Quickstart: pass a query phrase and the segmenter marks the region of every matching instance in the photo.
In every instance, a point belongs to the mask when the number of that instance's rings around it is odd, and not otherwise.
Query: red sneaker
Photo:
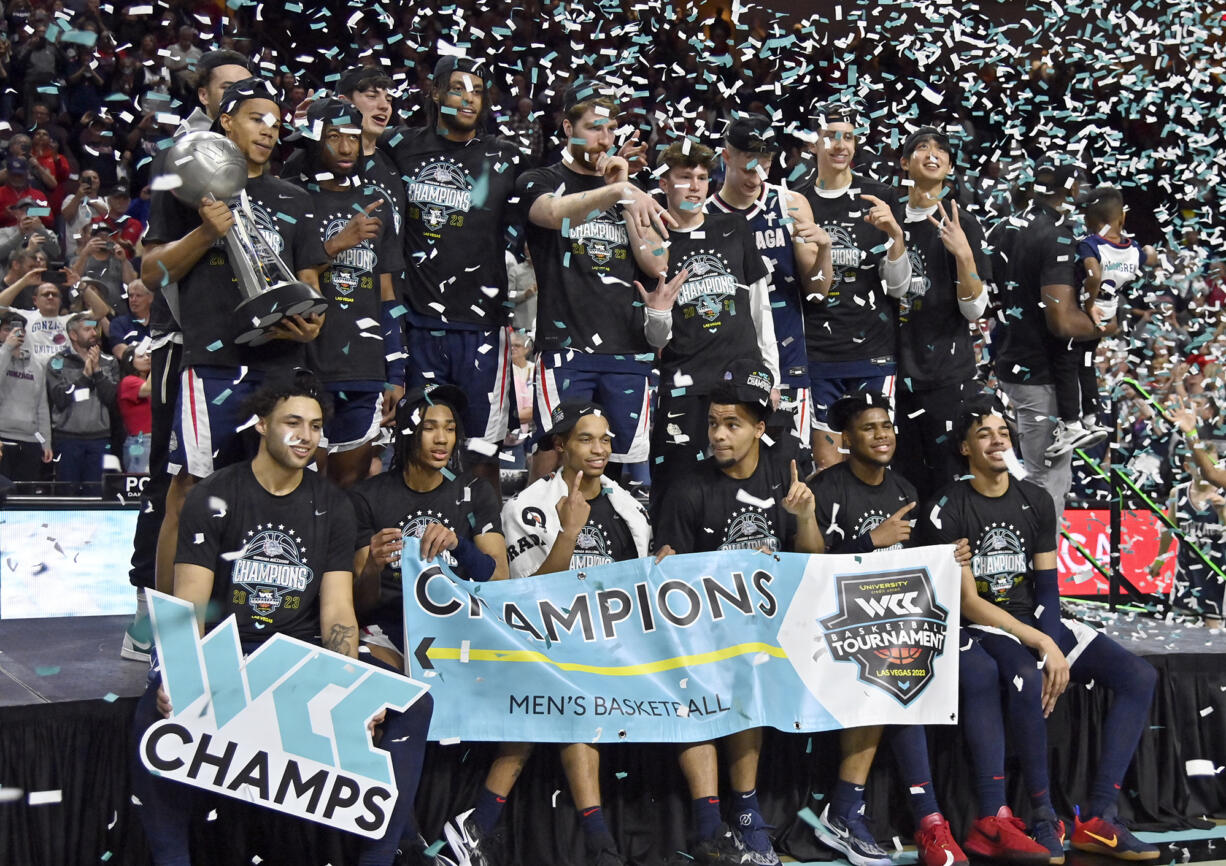
[[[964,843],[965,850],[970,854],[986,858],[1017,863],[1048,864],[1051,856],[1049,850],[1028,836],[1023,822],[1015,817],[1006,805],[1000,808],[997,815],[978,819],[973,824]]]
[[[1150,861],[1158,859],[1160,851],[1157,847],[1139,840],[1118,819],[1113,810],[1112,813],[1099,817],[1091,817],[1083,822],[1076,816],[1074,831],[1071,842],[1073,849],[1103,855],[1126,861]]]
[[[941,813],[934,813],[922,818],[915,834],[915,842],[918,854],[918,866],[969,866],[968,858],[953,838],[948,822]]]

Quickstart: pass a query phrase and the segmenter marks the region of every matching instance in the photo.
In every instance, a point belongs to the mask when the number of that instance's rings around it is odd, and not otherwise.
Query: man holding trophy
[[[312,225],[310,196],[303,190],[264,173],[279,136],[280,111],[271,86],[261,79],[248,78],[226,87],[213,133],[195,133],[183,137],[167,152],[166,174],[155,180],[141,276],[148,286],[178,282],[184,347],[181,388],[170,445],[171,482],[158,544],[157,583],[160,590],[170,593],[179,510],[193,482],[245,457],[237,428],[244,424],[238,408],[269,372],[282,371],[304,364],[305,344],[320,334],[325,304],[318,291],[318,273],[328,265],[328,255]]]

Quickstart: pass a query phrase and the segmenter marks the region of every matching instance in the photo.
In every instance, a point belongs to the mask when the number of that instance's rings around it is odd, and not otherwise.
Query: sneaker
[[[1106,426],[1100,424],[1096,415],[1088,415],[1082,417],[1082,424],[1086,429],[1090,433],[1097,437],[1091,444],[1095,444],[1106,439],[1111,434],[1112,430]]]
[[[146,663],[150,663],[150,656],[153,643],[150,619],[146,616],[142,617],[138,615],[126,629],[121,649],[121,658]]]
[[[746,859],[747,853],[738,836],[725,825],[721,825],[719,832],[713,837],[696,843],[689,854],[681,852],[674,852],[667,862],[667,866],[693,866],[698,863],[702,866],[739,866],[752,862]]]
[[[1119,821],[1116,812],[1112,810],[1100,817],[1092,817],[1082,823],[1079,817],[1075,818],[1075,827],[1072,839],[1072,847],[1080,851],[1099,854],[1130,861],[1149,861],[1157,859],[1160,853],[1159,849],[1138,839]]]
[[[876,842],[863,817],[862,810],[847,820],[829,815],[830,807],[828,803],[820,816],[814,831],[818,839],[827,846],[844,854],[852,866],[891,866],[892,862],[886,852]]]
[[[949,824],[942,814],[934,813],[921,819],[915,834],[915,841],[918,857],[918,866],[968,866],[969,862],[967,857],[954,839]]]
[[[1049,863],[1053,866],[1059,866],[1065,862],[1065,825],[1049,807],[1036,810],[1031,830],[1031,835],[1034,840],[1047,849],[1050,855]]]
[[[744,862],[756,866],[777,866],[782,862],[773,848],[770,832],[774,827],[766,823],[760,814],[756,810],[748,809],[737,813],[734,824],[733,831],[744,848],[746,857]]]
[[[1079,420],[1068,422],[1061,419],[1057,423],[1054,434],[1052,444],[1045,449],[1045,457],[1051,459],[1061,456],[1078,447],[1077,443],[1085,439],[1088,433]]]
[[[996,815],[977,819],[973,824],[963,844],[965,851],[975,856],[1016,863],[1048,864],[1052,853],[1045,847],[1026,835],[1024,823],[1015,817],[1007,806],[1002,806]]]
[[[444,835],[456,859],[458,866],[495,866],[496,861],[490,843],[471,817],[474,810],[470,809],[447,822],[444,827]]]

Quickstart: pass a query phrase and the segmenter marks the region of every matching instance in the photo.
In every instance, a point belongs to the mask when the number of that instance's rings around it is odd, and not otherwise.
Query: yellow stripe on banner
[[[583,672],[615,676],[636,676],[715,662],[746,654],[762,652],[777,658],[786,658],[786,652],[780,647],[759,642],[750,642],[736,645],[709,652],[666,659],[640,664],[620,666],[604,666],[557,662],[541,652],[524,650],[510,651],[470,649],[467,655],[468,661],[533,662],[549,664],[561,670]],[[459,660],[461,655],[460,648],[432,647],[425,654],[432,660]]]

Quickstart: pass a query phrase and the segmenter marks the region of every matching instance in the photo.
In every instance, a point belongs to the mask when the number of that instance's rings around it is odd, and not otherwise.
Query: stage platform
[[[0,836],[4,864],[67,866],[100,862],[141,866],[149,860],[128,784],[129,728],[136,697],[143,691],[147,666],[119,658],[126,615],[0,621]],[[1153,663],[1160,678],[1148,728],[1126,780],[1120,813],[1166,849],[1160,863],[1225,862],[1226,828],[1213,820],[1226,815],[1226,635],[1088,604],[1074,606],[1078,614]],[[685,841],[688,799],[670,745],[602,749],[602,771],[607,813],[624,853],[643,866],[656,866]],[[356,862],[354,838],[233,801],[204,798],[192,833],[197,866],[261,863],[310,866]],[[760,774],[760,797],[766,818],[776,824],[780,851],[799,863],[830,858],[797,814],[804,805],[820,812],[822,793],[831,789],[837,765],[836,735],[790,735],[768,730]],[[555,748],[540,747],[509,801],[503,823],[514,864],[582,864],[580,835]],[[1068,819],[1085,792],[1097,752],[1097,725],[1106,707],[1106,694],[1076,686],[1065,695],[1048,724],[1056,808]],[[470,806],[494,751],[490,744],[431,746],[416,809],[427,839],[440,839],[442,822]],[[901,866],[915,862],[907,847],[912,822],[887,749],[883,749],[869,781],[869,811],[874,830]],[[959,836],[973,817],[973,799],[964,746],[953,729],[930,738],[938,797]],[[1018,815],[1027,816],[1018,772],[1011,766],[1009,795]],[[1189,761],[1211,762],[1214,775],[1189,775]],[[1104,866],[1105,860],[1073,853],[1072,866]]]

